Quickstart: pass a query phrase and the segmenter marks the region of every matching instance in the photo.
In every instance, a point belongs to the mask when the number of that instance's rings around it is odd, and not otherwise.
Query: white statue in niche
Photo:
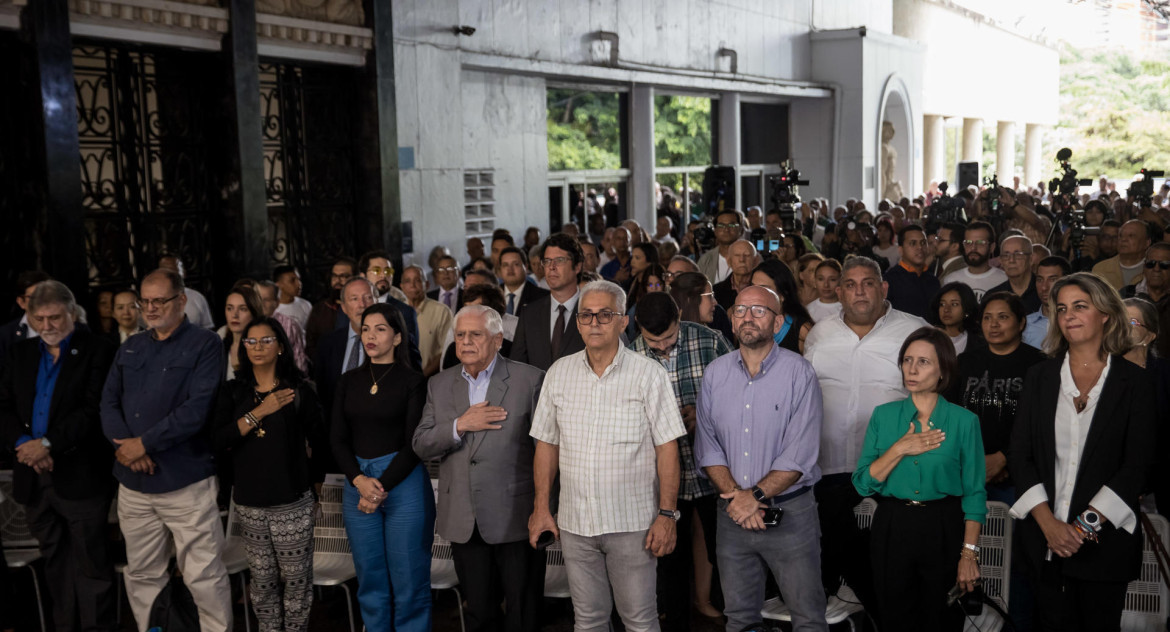
[[[897,159],[897,151],[892,147],[891,142],[895,135],[895,129],[892,123],[885,120],[882,125],[882,136],[881,151],[882,163],[881,167],[882,181],[882,198],[897,201],[903,197],[903,190],[900,181],[895,180],[895,175]]]

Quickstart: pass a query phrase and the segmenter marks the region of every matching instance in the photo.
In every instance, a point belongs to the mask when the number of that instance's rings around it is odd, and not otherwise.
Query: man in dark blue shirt
[[[168,270],[156,270],[142,281],[139,305],[150,332],[129,338],[118,351],[103,391],[101,414],[103,431],[116,447],[114,473],[119,482],[118,517],[127,546],[126,592],[140,632],[145,632],[152,603],[169,580],[170,542],[173,538],[181,572],[198,608],[201,629],[205,632],[226,632],[232,629],[232,606],[226,570],[220,555],[225,540],[216,502],[217,486],[206,426],[224,368],[223,344],[214,333],[192,325],[184,316],[186,301],[182,278]]]
[[[114,450],[102,439],[99,412],[102,385],[114,354],[114,344],[84,328],[75,327],[76,302],[70,290],[58,281],[46,280],[35,286],[28,299],[28,324],[40,338],[25,338],[14,345],[0,377],[0,430],[5,448],[15,448],[12,497],[26,508],[29,527],[40,547],[57,630],[74,631],[76,621],[85,631],[107,631],[115,629],[115,577],[106,544],[106,528],[113,487],[110,469]]]
[[[937,277],[926,269],[927,243],[926,235],[920,226],[908,224],[899,231],[898,242],[900,257],[899,263],[884,272],[884,280],[888,284],[887,299],[895,309],[923,318],[928,311],[931,299],[941,286]]]

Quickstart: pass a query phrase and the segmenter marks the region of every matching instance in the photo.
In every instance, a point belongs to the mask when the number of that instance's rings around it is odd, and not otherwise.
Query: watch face
[[[1098,514],[1092,511],[1086,511],[1084,515],[1086,521],[1092,524],[1096,524],[1099,522],[1099,518]]]

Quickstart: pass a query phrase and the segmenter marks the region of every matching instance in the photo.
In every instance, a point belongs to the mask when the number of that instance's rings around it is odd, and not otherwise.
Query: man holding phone
[[[828,630],[825,615],[826,598],[820,583],[820,547],[817,505],[811,488],[820,478],[818,461],[823,404],[819,383],[811,365],[798,354],[778,347],[772,337],[782,326],[780,297],[767,288],[752,286],[741,291],[729,312],[741,349],[716,359],[707,367],[697,403],[696,461],[720,493],[716,551],[725,602],[728,632],[737,632],[759,620],[764,598],[765,564],[770,568],[791,611],[794,630]]]

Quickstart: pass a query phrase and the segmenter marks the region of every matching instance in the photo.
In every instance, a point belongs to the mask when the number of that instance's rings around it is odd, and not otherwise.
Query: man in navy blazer
[[[519,317],[526,306],[541,298],[548,296],[550,291],[540,287],[531,281],[528,277],[525,263],[527,258],[521,249],[514,247],[508,247],[500,252],[499,261],[499,273],[502,279],[502,287],[505,299],[505,313]]]
[[[60,629],[72,629],[76,619],[84,630],[112,630],[115,624],[114,572],[106,544],[107,519],[114,488],[111,472],[115,452],[103,436],[100,415],[102,391],[116,346],[86,329],[74,328],[75,299],[69,289],[59,282],[48,280],[36,285],[28,300],[28,322],[40,337],[22,339],[12,347],[0,379],[0,434],[7,449],[15,448],[16,458],[13,468],[13,499],[25,506],[30,529],[40,545],[53,604],[53,616]]]

